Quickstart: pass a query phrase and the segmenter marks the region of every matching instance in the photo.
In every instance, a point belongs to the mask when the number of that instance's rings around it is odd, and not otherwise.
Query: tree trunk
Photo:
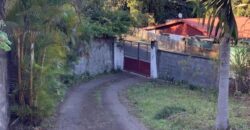
[[[38,32],[32,32],[31,30],[30,35],[30,40],[29,38],[30,42],[30,75],[29,79],[30,77],[29,82],[29,105],[30,107],[34,107],[34,87],[33,78],[34,80],[33,74],[33,70],[35,54],[34,50],[35,44],[34,44],[36,39],[37,33]]]
[[[230,34],[225,34],[220,44],[220,59],[219,78],[219,90],[218,99],[217,110],[216,125],[216,129],[219,130],[224,130],[228,129],[229,123],[228,117],[229,117],[228,105],[229,95],[229,80],[230,62]]]
[[[41,69],[41,72],[40,77],[43,77],[44,65],[46,55],[47,49],[45,46],[42,57]],[[40,83],[41,86],[43,81],[43,80],[41,80]]]
[[[5,6],[6,0],[0,0],[0,20],[3,20],[5,17]]]
[[[29,104],[32,108],[34,106],[33,103],[34,97],[33,90],[34,92],[33,87],[33,71],[34,57],[34,43],[31,43],[30,50],[31,48],[30,52],[31,50],[30,65],[30,78],[29,93]]]
[[[19,103],[20,105],[24,105],[25,104],[24,101],[24,95],[22,83],[22,71],[21,67],[22,69],[22,65],[21,62],[22,64],[21,49],[21,45],[20,36],[18,36],[17,47],[17,51],[18,67],[18,83],[19,91],[17,92],[19,92],[18,96],[19,96],[18,100],[19,98]]]

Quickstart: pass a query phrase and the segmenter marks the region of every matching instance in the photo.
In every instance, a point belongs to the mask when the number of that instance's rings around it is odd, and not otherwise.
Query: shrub
[[[248,93],[250,88],[249,84],[250,82],[249,74],[250,66],[250,46],[248,45],[239,45],[237,46],[232,48],[231,61],[231,66],[234,76],[234,77],[236,81],[236,91],[239,91],[243,93]]]

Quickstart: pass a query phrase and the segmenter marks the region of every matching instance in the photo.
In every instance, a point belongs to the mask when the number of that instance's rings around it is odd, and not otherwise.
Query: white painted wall
[[[157,63],[157,43],[156,42],[152,42],[151,45],[151,50],[150,54],[151,54],[150,64],[150,68],[151,76],[150,77],[154,79],[158,78]]]
[[[115,42],[114,45],[114,69],[117,70],[123,70],[124,68],[124,49],[121,44],[120,44],[117,42]]]
[[[151,30],[149,31],[148,32],[148,33],[152,33],[155,34],[156,32],[156,30]]]
[[[182,39],[186,36],[173,34],[163,35],[156,33],[156,31],[154,30],[148,31],[142,30],[141,29],[140,34],[138,37],[145,40],[153,41],[155,40],[161,42],[169,42],[167,41],[172,40],[178,42],[182,41]]]
[[[169,38],[176,41],[181,41],[182,40],[184,36],[181,35],[169,34]]]

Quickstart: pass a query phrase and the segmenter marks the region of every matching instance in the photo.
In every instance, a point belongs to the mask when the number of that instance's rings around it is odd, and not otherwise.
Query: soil
[[[120,74],[115,74],[103,76],[82,84],[75,88],[67,94],[65,101],[61,104],[58,115],[56,118],[56,121],[52,130],[148,130],[139,120],[129,113],[127,107],[122,102],[121,104],[119,93],[128,87],[137,83],[146,81],[144,80],[146,79],[125,73],[118,73]]]

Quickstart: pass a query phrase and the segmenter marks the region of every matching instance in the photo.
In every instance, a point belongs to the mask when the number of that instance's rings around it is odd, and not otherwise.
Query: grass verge
[[[179,85],[165,84],[161,84],[149,82],[130,87],[127,91],[127,96],[133,111],[147,126],[154,130],[210,130],[214,128],[215,121],[216,115],[216,110],[217,94],[209,90],[203,91],[198,89],[192,90],[188,88]],[[239,130],[250,130],[250,101],[248,96],[247,96],[236,99],[237,98],[230,98],[230,124],[232,129]]]

